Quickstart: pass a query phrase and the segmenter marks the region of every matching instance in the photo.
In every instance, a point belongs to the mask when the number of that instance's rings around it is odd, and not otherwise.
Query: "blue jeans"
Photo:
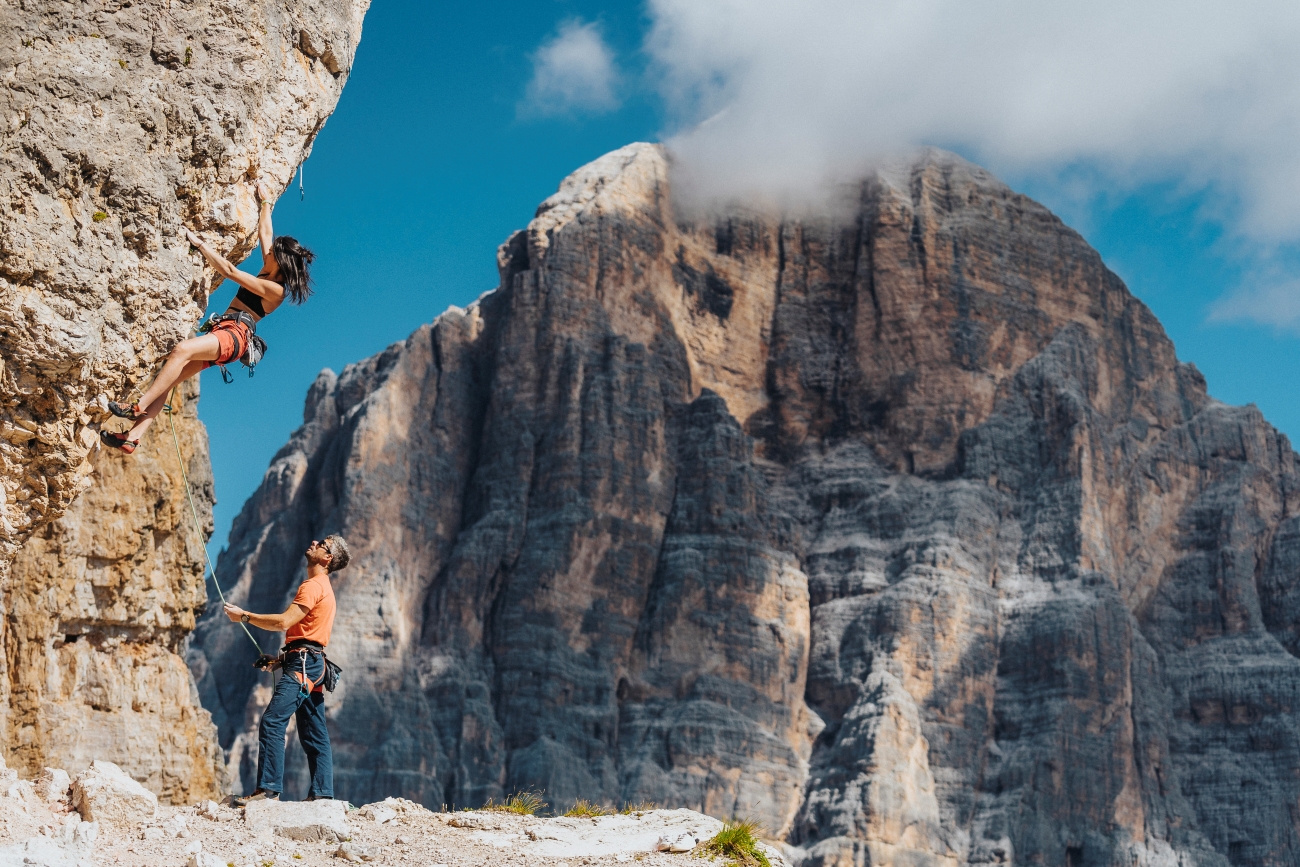
[[[317,686],[324,672],[324,658],[320,653],[286,653],[284,666],[271,699],[261,719],[259,727],[258,788],[268,792],[282,793],[286,734],[289,718],[295,717],[300,742],[306,754],[311,776],[309,796],[316,798],[333,798],[332,754],[326,723],[323,692],[311,692],[294,677],[294,673],[301,673],[305,659],[306,675]]]

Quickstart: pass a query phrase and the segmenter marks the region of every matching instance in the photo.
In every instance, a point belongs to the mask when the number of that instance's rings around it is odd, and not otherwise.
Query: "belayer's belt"
[[[309,693],[319,685],[331,692],[335,689],[342,670],[339,666],[328,659],[323,645],[306,639],[298,639],[283,646],[278,660],[286,672],[291,670],[286,663],[288,658],[295,654],[300,654],[300,672],[295,672]],[[313,682],[306,674],[306,658],[309,653],[320,654],[324,664],[322,675],[318,681]]]

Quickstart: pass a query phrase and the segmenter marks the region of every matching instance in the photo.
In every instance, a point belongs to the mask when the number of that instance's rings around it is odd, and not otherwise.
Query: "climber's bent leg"
[[[259,744],[257,789],[280,794],[283,790],[284,757],[288,722],[294,715],[302,699],[300,684],[289,673],[281,673],[272,697],[262,717],[259,727]]]
[[[170,396],[168,391],[143,408],[143,414],[139,416],[136,423],[127,434],[127,438],[138,442],[165,406]],[[177,382],[182,382],[199,373],[209,364],[202,359],[188,362],[183,368]]]
[[[205,334],[185,339],[173,349],[155,381],[140,399],[138,406],[148,408],[160,399],[165,399],[166,395],[175,384],[185,378],[184,371],[191,362],[215,360],[219,357],[220,343],[214,334]]]

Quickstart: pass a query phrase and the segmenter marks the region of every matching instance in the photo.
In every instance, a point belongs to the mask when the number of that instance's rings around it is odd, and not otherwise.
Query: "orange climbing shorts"
[[[212,366],[230,363],[242,357],[247,349],[249,338],[249,330],[246,324],[237,320],[228,320],[219,323],[211,328],[209,333],[216,336],[219,342],[219,354],[218,359],[206,362],[205,369]]]

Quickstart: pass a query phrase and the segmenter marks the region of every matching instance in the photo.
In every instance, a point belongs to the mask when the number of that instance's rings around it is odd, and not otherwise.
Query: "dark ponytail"
[[[294,304],[303,304],[312,293],[308,267],[314,259],[314,254],[290,236],[277,236],[272,243],[272,251],[279,269],[280,281],[285,288],[288,297]]]

